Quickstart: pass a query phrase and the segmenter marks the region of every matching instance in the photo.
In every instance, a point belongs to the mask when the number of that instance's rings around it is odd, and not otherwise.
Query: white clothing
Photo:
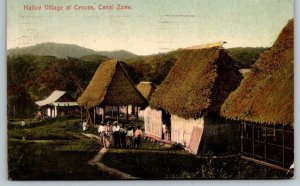
[[[117,126],[113,126],[113,132],[118,132],[120,130],[120,126],[118,124]]]
[[[98,129],[98,133],[100,133],[104,131],[104,126],[102,125],[100,125]]]
[[[132,137],[133,135],[133,130],[128,130],[127,133],[126,137],[127,136]]]
[[[163,133],[166,133],[166,125],[164,123],[162,126]]]
[[[87,123],[85,122],[83,122],[82,126],[84,132],[87,128]]]

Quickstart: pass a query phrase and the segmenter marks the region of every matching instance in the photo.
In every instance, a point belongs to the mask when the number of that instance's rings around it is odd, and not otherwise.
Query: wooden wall
[[[144,121],[145,133],[151,134],[159,138],[163,137],[162,136],[162,111],[156,110],[149,107],[147,107],[144,112]]]
[[[188,146],[190,142],[191,134],[192,136],[193,127],[196,126],[203,129],[204,125],[204,119],[202,118],[196,119],[198,120],[190,119],[186,119],[179,117],[175,115],[172,115],[171,118],[171,141],[177,142],[180,143],[185,146]]]
[[[212,152],[217,155],[232,154],[238,154],[240,151],[240,125],[236,123],[229,123],[225,122],[223,123],[221,122],[217,124],[212,124],[208,121],[206,119],[206,121],[203,134],[203,138],[201,142],[199,151],[202,155],[208,152]]]

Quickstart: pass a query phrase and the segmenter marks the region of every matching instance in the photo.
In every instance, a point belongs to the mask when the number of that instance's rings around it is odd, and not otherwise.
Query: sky
[[[74,44],[84,47],[99,51],[126,50],[141,55],[146,55],[155,53],[164,52],[196,45],[220,41],[227,41],[226,48],[237,47],[270,47],[273,43],[282,29],[289,19],[293,18],[294,10],[294,0],[7,0],[7,49],[13,48],[29,46],[45,42],[50,42]],[[50,11],[44,9],[44,5],[64,6],[62,11]],[[78,10],[74,10],[74,5],[85,6],[94,6],[95,10],[88,11]],[[26,5],[42,6],[42,10],[34,11],[23,10]],[[114,5],[114,10],[99,10],[98,5]],[[131,10],[116,10],[118,4],[127,5],[131,6]],[[71,10],[66,10],[66,6],[71,6]]]

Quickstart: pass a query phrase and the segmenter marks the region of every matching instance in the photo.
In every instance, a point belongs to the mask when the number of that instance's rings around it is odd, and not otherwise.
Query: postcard
[[[189,0],[24,0],[7,0],[7,92],[8,180],[137,180],[246,179],[288,179],[294,177],[294,0]]]

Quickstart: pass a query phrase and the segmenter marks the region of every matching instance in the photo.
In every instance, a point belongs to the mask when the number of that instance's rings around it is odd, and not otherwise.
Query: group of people
[[[112,125],[110,121],[108,121],[107,124],[101,123],[101,124],[98,129],[98,132],[100,136],[100,142],[103,147],[107,148],[111,146],[113,144],[115,148],[140,148],[141,141],[142,137],[142,132],[140,128],[140,126],[139,125],[135,131],[133,127],[129,126],[127,129],[123,126],[120,127],[118,121],[114,121]]]

